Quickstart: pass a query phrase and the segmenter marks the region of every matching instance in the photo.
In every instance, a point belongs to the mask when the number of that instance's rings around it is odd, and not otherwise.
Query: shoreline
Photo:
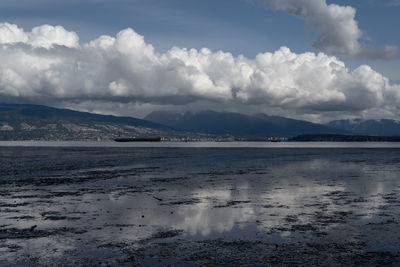
[[[400,148],[400,142],[268,142],[250,141],[222,142],[204,142],[200,141],[192,142],[174,142],[170,141],[152,142],[125,142],[103,141],[0,141],[0,147],[62,147],[115,147],[128,148],[141,147],[162,148],[166,147],[175,148],[189,148],[193,147],[204,148],[266,148],[345,148]]]

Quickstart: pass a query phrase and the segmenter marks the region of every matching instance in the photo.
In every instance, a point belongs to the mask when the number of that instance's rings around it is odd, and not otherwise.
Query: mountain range
[[[264,114],[246,115],[238,113],[226,112],[205,111],[196,113],[188,112],[182,114],[178,113],[161,111],[157,111],[149,114],[145,119],[146,120],[169,126],[174,129],[192,132],[198,132],[221,135],[226,134],[230,134],[236,136],[270,136],[289,137],[305,133],[310,134],[324,133],[337,134],[341,134],[350,133],[346,130],[340,129],[329,126],[304,121],[275,116],[269,116]]]
[[[389,136],[400,136],[400,121],[384,119],[377,120],[350,119],[346,120],[338,120],[332,121],[326,125],[333,127],[343,129],[353,133],[360,134],[370,135]]]
[[[261,114],[248,115],[237,113],[208,111],[179,113],[163,111],[156,111],[151,113],[143,119],[96,114],[65,109],[60,109],[41,105],[19,104],[0,104],[0,140],[112,140],[117,137],[150,136],[161,136],[165,139],[178,141],[187,140],[197,140],[208,141],[219,140],[223,141],[238,140],[264,140],[268,137],[291,137],[303,134],[358,134],[371,135],[400,136],[400,122],[392,120],[337,120],[324,125],[311,122]]]
[[[119,136],[158,135],[169,132],[173,130],[166,126],[148,121],[130,117],[121,117],[88,113],[65,109],[60,109],[41,105],[19,104],[0,104],[0,140],[109,140]]]

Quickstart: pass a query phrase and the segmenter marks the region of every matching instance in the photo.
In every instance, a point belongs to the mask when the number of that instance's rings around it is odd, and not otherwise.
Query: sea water
[[[263,142],[179,143],[166,142],[152,143],[74,142],[0,142],[0,264],[5,265],[156,265],[247,265],[279,264],[286,265],[339,265],[398,264],[400,247],[400,145],[396,143],[270,143]]]

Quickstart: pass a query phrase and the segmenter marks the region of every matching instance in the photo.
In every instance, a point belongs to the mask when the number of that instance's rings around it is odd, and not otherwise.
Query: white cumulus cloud
[[[34,47],[38,47],[49,48],[52,46],[57,45],[71,47],[79,47],[79,40],[78,35],[74,32],[70,32],[65,30],[62,26],[58,26],[44,25],[37,27],[33,28],[31,32],[26,33],[23,29],[18,27],[17,25],[6,23],[0,23],[0,44],[6,44],[25,43],[30,45]]]
[[[355,18],[356,10],[350,6],[342,6],[335,4],[327,4],[325,0],[264,0],[267,8],[285,11],[293,15],[305,20],[308,26],[316,31],[317,35],[317,39],[313,44],[315,48],[323,52],[346,55],[353,57],[363,57],[373,59],[392,59],[400,57],[396,46],[387,46],[382,50],[377,50],[376,48],[364,46],[360,44],[360,40],[362,33]]]
[[[391,84],[388,79],[368,66],[363,65],[351,71],[338,58],[322,53],[308,53],[296,54],[285,46],[274,52],[259,53],[255,58],[248,58],[221,51],[214,52],[206,48],[198,50],[174,47],[164,53],[157,52],[152,45],[145,42],[144,38],[132,29],[124,29],[115,36],[103,36],[80,46],[78,36],[60,26],[50,26],[46,25],[34,28],[31,32],[26,32],[15,25],[3,23],[0,27],[0,99],[21,98],[40,103],[47,101],[53,104],[58,102],[85,103],[89,102],[128,103],[138,103],[158,105],[181,105],[203,101],[218,103],[226,106],[239,104],[248,106],[277,108],[295,113],[354,112],[362,112],[370,110],[398,110],[400,103],[399,85]]]

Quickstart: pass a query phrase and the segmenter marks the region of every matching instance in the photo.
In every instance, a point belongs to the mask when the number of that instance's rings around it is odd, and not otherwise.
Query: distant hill
[[[387,136],[400,136],[400,121],[384,119],[378,120],[372,120],[355,119],[351,120],[337,120],[330,122],[327,126],[335,127],[355,133],[360,134],[372,135]]]
[[[131,117],[120,117],[108,115],[102,115],[63,109],[54,108],[40,105],[18,104],[0,104],[0,140],[111,140],[116,137],[123,136],[149,136],[165,134],[173,130],[168,127],[152,122]]]
[[[193,132],[199,132],[213,134],[229,134],[237,136],[270,136],[289,137],[301,134],[345,134],[349,131],[334,128],[329,126],[317,124],[301,120],[297,120],[274,116],[268,116],[264,114],[246,115],[237,113],[227,112],[204,111],[197,113],[187,112],[183,114],[171,112],[159,111],[150,113],[145,119],[156,123],[163,124],[179,130],[183,130]]]

